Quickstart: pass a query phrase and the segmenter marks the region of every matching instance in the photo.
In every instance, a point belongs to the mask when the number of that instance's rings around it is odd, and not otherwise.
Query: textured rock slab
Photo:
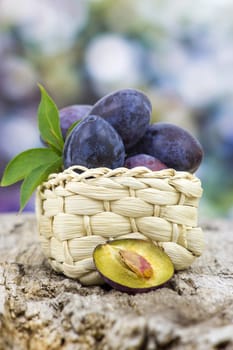
[[[50,269],[42,253],[37,237],[37,229],[34,215],[1,215],[0,220],[0,350],[43,349],[55,350],[92,349],[98,350],[171,349],[204,349],[233,349],[233,222],[223,221],[202,222],[202,226],[206,235],[206,252],[186,271],[177,273],[165,287],[146,294],[130,295],[118,292],[107,287],[83,287],[76,281],[57,274]]]

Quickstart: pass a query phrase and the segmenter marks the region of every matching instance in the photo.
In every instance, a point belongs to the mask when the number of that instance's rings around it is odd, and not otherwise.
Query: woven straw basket
[[[196,176],[186,172],[180,172],[170,169],[153,172],[144,167],[138,167],[133,169],[119,168],[112,170],[105,168],[88,169],[79,166],[70,168],[60,173],[50,175],[47,181],[37,188],[36,211],[39,232],[42,248],[53,269],[69,277],[77,279],[83,284],[89,285],[102,283],[93,263],[92,254],[96,245],[111,239],[128,237],[150,239],[167,253],[173,262],[176,270],[187,268],[194,262],[195,258],[201,255],[204,247],[204,239],[202,230],[197,225],[199,200],[202,194],[202,189],[200,181]]]

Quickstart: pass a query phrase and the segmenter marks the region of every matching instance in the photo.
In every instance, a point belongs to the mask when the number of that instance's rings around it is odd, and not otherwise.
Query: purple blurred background
[[[1,0],[0,5],[0,177],[9,159],[25,149],[41,146],[38,132],[36,111],[40,97],[37,82],[43,83],[59,107],[76,103],[91,104],[105,94],[113,90],[125,87],[133,87],[143,90],[153,103],[153,121],[169,121],[186,128],[197,137],[203,145],[205,153],[204,161],[197,173],[203,182],[204,194],[201,204],[200,216],[206,217],[217,216],[233,217],[233,62],[233,24],[231,16],[233,9],[233,2],[229,0],[206,0],[198,1],[166,0],[162,1],[156,0],[68,0],[64,1],[40,0],[21,0],[20,4],[15,0]],[[19,206],[19,184],[5,188],[0,188],[0,212],[18,211]],[[34,197],[25,209],[29,211],[34,210]]]

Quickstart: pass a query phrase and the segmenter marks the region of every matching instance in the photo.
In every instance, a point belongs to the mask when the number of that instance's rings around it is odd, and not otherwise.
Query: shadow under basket
[[[204,248],[204,239],[202,229],[197,227],[198,215],[198,206],[202,193],[201,181],[195,176],[189,173],[167,169],[159,171],[152,171],[144,167],[137,167],[132,169],[120,168],[115,169],[101,168],[88,169],[80,166],[75,166],[57,174],[51,174],[46,182],[38,187],[36,199],[36,213],[39,233],[42,249],[53,269],[67,276],[79,280],[83,285],[101,284],[102,280],[95,268],[92,256],[94,248],[99,244],[111,239],[126,238],[138,238],[149,239],[164,250],[171,259],[176,270],[184,269],[190,266],[197,257],[201,255]]]

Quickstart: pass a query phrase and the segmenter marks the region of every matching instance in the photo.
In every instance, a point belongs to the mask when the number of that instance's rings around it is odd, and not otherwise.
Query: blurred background
[[[151,100],[153,107],[153,121],[168,121],[179,125],[187,129],[198,138],[204,147],[205,158],[197,173],[203,182],[204,194],[201,202],[200,217],[215,217],[213,216],[233,217],[233,24],[233,0],[142,0],[20,0],[0,0],[0,178],[7,163],[13,156],[26,149],[41,146],[37,126],[37,108],[40,98],[37,83],[42,83],[60,108],[70,104],[92,104],[105,94],[122,87],[131,87],[143,90]],[[0,212],[18,211],[19,207],[19,184],[5,188],[0,188]],[[27,212],[34,210],[34,198],[26,207]]]

